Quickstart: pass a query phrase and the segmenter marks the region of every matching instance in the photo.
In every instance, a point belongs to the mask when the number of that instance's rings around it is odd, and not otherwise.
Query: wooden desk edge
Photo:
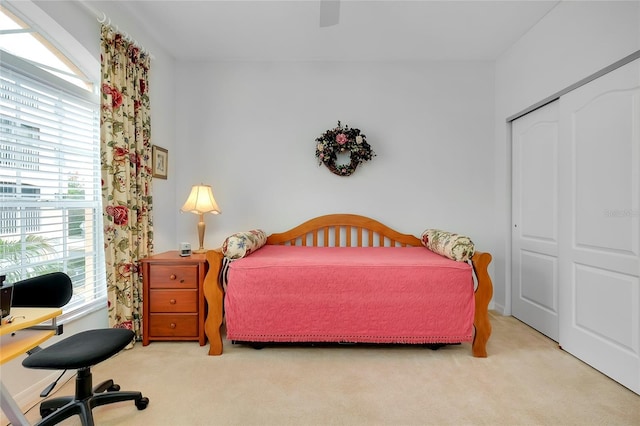
[[[11,308],[11,315],[16,319],[11,323],[0,326],[0,336],[31,327],[52,319],[62,314],[62,309],[58,308]]]
[[[44,342],[56,334],[54,330],[26,330],[19,330],[14,336],[8,335],[2,339],[2,350],[0,354],[0,364],[3,364],[20,356]]]

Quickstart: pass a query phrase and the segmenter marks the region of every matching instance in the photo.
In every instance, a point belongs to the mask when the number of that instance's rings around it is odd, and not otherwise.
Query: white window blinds
[[[99,117],[99,97],[90,93],[5,52],[0,50],[0,266],[9,283],[51,271],[64,271],[72,278],[74,289],[73,299],[65,309],[65,314],[73,315],[106,304],[106,289],[100,192]]]

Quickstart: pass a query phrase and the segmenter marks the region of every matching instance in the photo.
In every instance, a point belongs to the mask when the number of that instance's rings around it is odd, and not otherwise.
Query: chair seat
[[[135,335],[133,331],[126,329],[110,328],[84,331],[73,335],[25,358],[22,363],[24,367],[35,369],[53,369],[58,370],[79,369],[93,366],[109,358],[123,350],[133,339]]]

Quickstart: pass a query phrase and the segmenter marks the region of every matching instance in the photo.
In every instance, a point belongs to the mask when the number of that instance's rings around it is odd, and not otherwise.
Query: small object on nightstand
[[[180,243],[179,252],[181,257],[191,256],[191,244],[186,242],[182,242],[184,243]]]

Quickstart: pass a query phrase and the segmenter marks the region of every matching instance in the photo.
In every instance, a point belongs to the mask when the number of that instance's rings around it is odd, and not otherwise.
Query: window
[[[99,127],[99,99],[86,84],[75,84],[36,64],[0,49],[0,269],[10,282],[53,271],[64,271],[71,277],[74,288],[73,300],[65,307],[65,316],[75,315],[106,305],[106,281],[105,277],[100,184]]]
[[[44,70],[83,88],[93,91],[93,84],[80,69],[58,49],[34,26],[29,24],[6,8],[0,5],[0,49],[15,55],[32,64]],[[28,1],[13,5],[24,13],[36,15],[42,14],[42,11],[36,8]]]

